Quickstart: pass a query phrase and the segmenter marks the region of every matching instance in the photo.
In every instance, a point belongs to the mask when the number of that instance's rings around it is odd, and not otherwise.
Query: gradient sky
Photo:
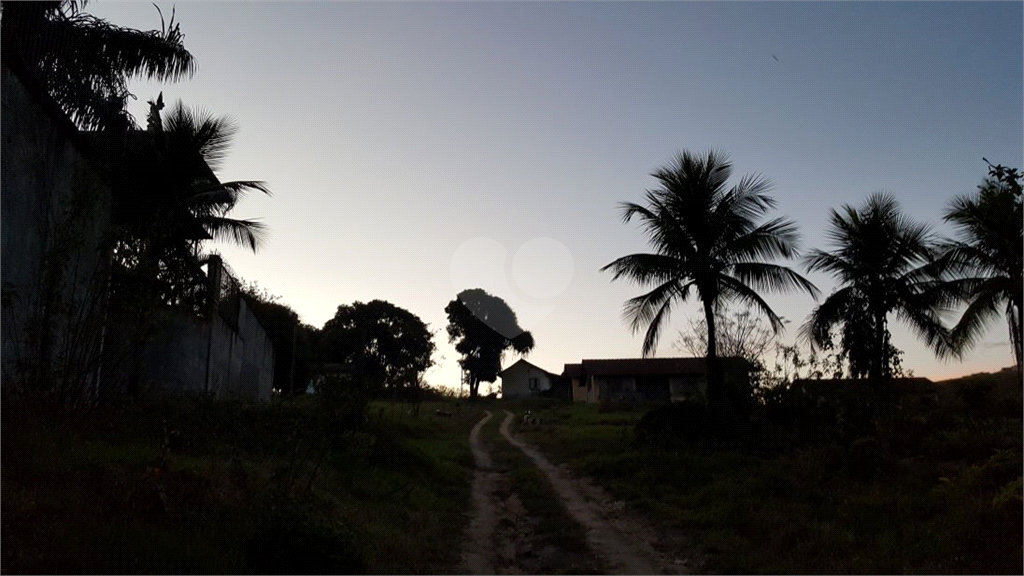
[[[272,229],[269,244],[256,256],[226,245],[218,248],[238,275],[282,297],[308,323],[321,327],[340,304],[383,298],[420,316],[436,333],[438,365],[427,374],[433,384],[458,385],[457,355],[446,338],[444,306],[461,290],[479,286],[508,301],[537,342],[529,361],[553,372],[582,358],[639,357],[643,333],[633,334],[621,318],[622,303],[641,290],[597,270],[615,258],[647,248],[638,227],[621,223],[617,203],[640,200],[654,182],[649,174],[682,149],[721,148],[734,160],[734,175],[758,172],[773,180],[778,211],[800,223],[805,248],[826,246],[823,233],[829,209],[844,204],[860,205],[872,191],[891,191],[909,215],[949,234],[940,217],[952,195],[973,191],[986,173],[983,156],[995,163],[1024,166],[1024,3],[783,2],[517,3],[177,2],[176,18],[199,67],[191,80],[175,84],[134,83],[133,114],[144,125],[147,100],[157,95],[235,117],[241,129],[219,177],[268,180],[275,196],[247,198],[232,215],[261,218]],[[894,342],[916,375],[941,378],[1012,365],[1006,324],[1001,320],[962,362],[940,362],[902,326],[894,325]],[[158,28],[160,19],[152,4],[97,1],[87,11],[119,24],[142,29]],[[778,313],[792,321],[782,340],[792,340],[815,301],[796,294],[766,297]],[[676,308],[657,354],[674,356],[675,333],[701,312],[695,301]],[[835,286],[828,275],[810,274],[826,296]],[[158,2],[168,17],[171,3]]]

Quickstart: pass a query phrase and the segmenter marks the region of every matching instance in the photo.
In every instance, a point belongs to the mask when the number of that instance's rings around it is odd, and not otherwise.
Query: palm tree
[[[118,121],[129,122],[124,110],[125,100],[133,95],[126,88],[128,80],[138,77],[170,82],[191,75],[195,67],[194,58],[183,46],[183,35],[174,20],[160,30],[142,31],[117,26],[107,21],[82,12],[85,2],[51,0],[40,2],[3,2],[0,24],[3,50],[17,54],[24,64],[34,70],[46,90],[80,128],[90,130],[110,128]]]
[[[203,243],[208,240],[225,240],[257,251],[265,239],[265,227],[260,221],[230,218],[229,213],[246,193],[256,191],[271,194],[265,182],[252,180],[220,182],[214,172],[220,167],[237,127],[229,117],[214,117],[208,111],[188,109],[179,101],[165,117],[161,117],[162,95],[151,106],[148,130],[132,132],[122,188],[115,210],[116,217],[123,225],[123,233],[116,255],[123,268],[136,271],[147,280],[156,282],[163,302],[172,304],[184,299],[195,305],[193,294],[204,282],[199,274],[199,266],[204,259]]]
[[[733,166],[724,153],[713,150],[699,156],[688,151],[681,152],[671,164],[652,173],[662,187],[646,192],[646,206],[630,202],[621,204],[623,222],[638,216],[654,251],[621,257],[600,269],[614,271],[613,280],[625,277],[652,290],[625,302],[624,313],[634,332],[647,325],[642,351],[644,357],[654,353],[661,332],[675,303],[687,301],[693,293],[701,301],[708,330],[707,349],[709,394],[717,394],[723,382],[717,361],[715,313],[721,303],[737,299],[767,317],[774,332],[783,329],[783,321],[762,298],[757,290],[777,292],[799,289],[817,297],[815,286],[793,269],[768,261],[778,258],[794,258],[797,254],[799,236],[794,222],[782,217],[758,223],[776,203],[767,193],[771,186],[769,181],[757,175],[747,175],[730,188],[726,186]]]
[[[867,375],[877,390],[881,390],[885,380],[891,376],[892,364],[898,353],[891,345],[887,319],[891,313],[915,330],[941,356],[949,353],[947,334],[939,318],[951,298],[941,287],[939,268],[934,261],[937,252],[928,226],[914,222],[900,213],[899,205],[891,195],[878,193],[869,197],[865,205],[859,210],[845,204],[840,211],[832,210],[827,235],[833,245],[833,251],[813,250],[803,259],[808,270],[832,273],[841,286],[815,308],[802,329],[803,336],[816,346],[831,347],[833,328],[842,324],[842,346],[853,374],[859,376]]]
[[[1022,366],[1022,335],[1024,302],[1024,216],[1021,197],[1005,182],[988,178],[975,194],[957,196],[951,201],[943,220],[953,223],[960,240],[949,240],[944,243],[945,256],[953,272],[958,278],[951,280],[949,286],[968,305],[959,321],[952,330],[951,339],[957,350],[964,350],[974,345],[1002,309],[1008,322],[1010,337],[1018,371]]]

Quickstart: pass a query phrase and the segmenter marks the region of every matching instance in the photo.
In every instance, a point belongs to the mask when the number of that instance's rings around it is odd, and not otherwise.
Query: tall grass
[[[471,463],[466,436],[477,414],[445,404],[431,405],[431,412],[443,406],[453,417],[410,416],[394,405],[372,405],[362,411],[325,413],[309,397],[258,405],[182,397],[143,405],[108,406],[86,414],[70,413],[44,405],[4,400],[2,435],[3,568],[8,572],[107,573],[448,573],[458,564],[458,547],[451,546],[450,534],[465,521]]]

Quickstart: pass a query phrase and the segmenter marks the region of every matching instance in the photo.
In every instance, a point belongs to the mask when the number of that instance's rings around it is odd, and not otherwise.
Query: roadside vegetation
[[[942,393],[937,406],[905,406],[896,421],[898,432],[888,454],[867,429],[843,419],[843,413],[801,401],[796,391],[788,391],[786,412],[766,403],[756,410],[746,433],[727,441],[696,433],[662,431],[655,442],[641,441],[651,424],[642,406],[537,403],[531,408],[546,424],[520,428],[520,433],[556,460],[568,464],[667,527],[681,530],[696,540],[707,557],[706,572],[729,573],[1017,573],[1022,565],[1022,415],[1020,376],[1012,372],[971,376],[938,384]]]
[[[460,526],[464,526],[472,464],[467,437],[480,412],[448,401],[424,403],[424,410],[445,410],[451,417],[412,416],[406,404],[346,400],[327,407],[308,397],[255,405],[198,398],[106,406],[89,413],[72,414],[42,404],[5,398],[2,431],[3,568],[10,573],[452,573],[459,562]]]

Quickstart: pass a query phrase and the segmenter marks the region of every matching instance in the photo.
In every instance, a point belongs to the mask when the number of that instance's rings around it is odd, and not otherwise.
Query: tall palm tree
[[[654,253],[638,253],[619,258],[600,269],[614,271],[613,279],[627,278],[652,290],[625,302],[624,313],[634,332],[647,325],[642,351],[644,357],[654,353],[662,329],[667,322],[673,305],[695,295],[701,301],[708,330],[707,347],[709,395],[716,395],[723,382],[717,361],[715,312],[721,302],[737,300],[767,317],[774,332],[783,328],[783,322],[757,291],[778,292],[799,289],[817,298],[818,289],[795,270],[769,261],[797,256],[799,238],[796,223],[781,217],[758,223],[776,203],[767,193],[772,184],[761,176],[747,175],[731,187],[726,186],[733,167],[724,153],[712,150],[700,156],[683,150],[671,164],[651,174],[660,182],[660,188],[646,192],[646,204],[622,203],[622,218],[625,223],[638,216]]]
[[[127,122],[124,106],[126,99],[132,97],[126,83],[133,78],[173,81],[192,75],[195,67],[193,56],[184,48],[182,32],[173,21],[159,30],[141,31],[118,26],[102,19],[82,12],[85,2],[51,0],[39,2],[3,2],[0,23],[3,50],[13,52],[28,66],[33,69],[46,90],[80,128],[91,130],[109,128],[117,121]]]
[[[891,313],[908,325],[942,356],[949,353],[947,334],[940,317],[950,299],[947,292],[941,289],[939,268],[935,263],[936,247],[929,228],[902,215],[896,200],[890,195],[876,192],[859,210],[844,204],[840,211],[832,210],[827,235],[833,245],[832,251],[813,250],[803,259],[808,271],[830,272],[840,283],[840,287],[815,308],[802,329],[803,336],[818,346],[831,346],[833,328],[842,325],[842,345],[854,374],[868,376],[879,391],[891,371],[896,352],[890,342],[888,318]]]
[[[136,270],[149,281],[156,281],[165,303],[173,303],[193,293],[203,281],[197,269],[204,258],[203,245],[207,240],[225,240],[257,251],[265,239],[265,227],[260,221],[230,218],[229,214],[243,195],[253,191],[271,194],[265,182],[252,180],[220,182],[214,171],[219,169],[237,128],[229,117],[215,117],[206,111],[189,109],[179,101],[166,116],[161,116],[162,96],[151,104],[149,130],[130,133],[132,145],[128,147],[125,175],[115,208],[116,219],[122,223],[124,233],[118,247],[117,257],[123,268]]]
[[[1008,321],[1010,337],[1018,371],[1022,366],[1022,359],[1024,295],[1024,212],[1021,198],[1007,183],[987,178],[976,193],[957,196],[950,202],[943,219],[953,224],[958,233],[959,239],[944,242],[945,256],[957,278],[950,281],[950,286],[968,305],[959,321],[952,330],[952,342],[957,349],[964,350],[974,345],[987,327],[999,315],[1001,307]]]

